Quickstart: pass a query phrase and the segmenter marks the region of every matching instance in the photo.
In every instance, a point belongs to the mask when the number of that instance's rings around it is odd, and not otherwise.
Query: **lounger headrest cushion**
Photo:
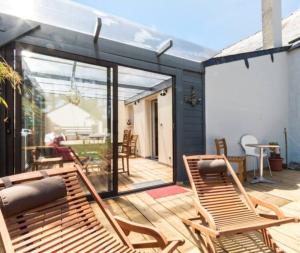
[[[227,171],[227,167],[225,161],[222,159],[216,159],[212,160],[202,160],[198,161],[198,167],[201,173],[207,174],[208,173],[224,173]]]
[[[49,177],[39,180],[32,182],[21,184],[15,185],[4,189],[0,191],[0,206],[3,213],[7,217],[18,214],[31,209],[51,202],[58,199],[66,196],[67,192],[65,184],[63,179],[58,176],[53,177]]]

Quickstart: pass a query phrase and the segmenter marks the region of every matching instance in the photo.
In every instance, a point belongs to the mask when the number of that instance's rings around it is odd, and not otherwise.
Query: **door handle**
[[[10,125],[11,127],[11,121],[9,117],[5,117],[7,118],[4,118],[5,131],[8,136],[11,132]]]

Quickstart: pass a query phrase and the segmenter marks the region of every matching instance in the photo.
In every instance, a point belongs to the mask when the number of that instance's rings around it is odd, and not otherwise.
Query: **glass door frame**
[[[176,184],[177,180],[177,158],[176,160],[177,154],[177,134],[176,136],[177,131],[176,120],[177,120],[176,107],[176,79],[177,75],[175,74],[168,73],[164,73],[157,71],[147,69],[138,67],[136,66],[132,66],[124,64],[117,64],[117,66],[130,68],[132,69],[141,70],[146,72],[159,74],[168,76],[172,78],[172,86],[171,84],[172,90],[172,152],[172,181],[160,184],[133,189],[122,191],[117,190],[117,196],[119,196],[136,193],[161,187],[171,186]],[[118,129],[116,131],[118,134]],[[117,179],[118,181],[118,176]]]
[[[51,49],[30,45],[23,43],[16,43],[15,48],[15,65],[18,72],[22,74],[22,58],[21,53],[23,49],[31,52],[63,59],[71,60],[107,68],[107,82],[112,86],[112,101],[110,110],[112,122],[112,150],[113,155],[112,168],[112,184],[111,191],[98,193],[104,198],[118,195],[118,105],[118,65],[110,62],[73,54]],[[12,174],[22,173],[21,168],[21,160],[22,140],[21,136],[22,120],[22,105],[21,94],[15,91],[14,106],[14,135],[15,139],[14,152],[15,156],[12,158],[14,161],[14,168],[8,172]]]
[[[89,57],[52,49],[42,47],[20,42],[15,42],[12,46],[14,49],[14,63],[16,70],[20,73],[22,73],[22,64],[21,51],[26,50],[44,55],[66,59],[108,68],[108,76],[113,79],[107,80],[111,82],[112,88],[112,108],[111,106],[112,114],[112,137],[113,143],[112,147],[113,155],[113,159],[112,184],[111,191],[98,193],[105,198],[112,197],[141,191],[164,186],[173,185],[176,183],[177,173],[177,166],[176,153],[177,149],[176,140],[176,85],[176,76],[171,74],[165,74],[172,76],[172,110],[173,132],[173,178],[172,182],[161,185],[142,188],[140,189],[135,189],[127,191],[119,192],[118,187],[118,73],[118,66],[123,66],[142,70],[160,74],[164,74],[158,72],[136,67],[129,66],[122,64],[114,63]],[[21,135],[22,109],[21,96],[18,92],[14,91],[14,102],[13,100],[14,109],[11,115],[13,115],[14,129],[14,154],[10,158],[14,164],[13,168],[9,167],[6,173],[7,175],[21,173],[21,149],[22,151]]]

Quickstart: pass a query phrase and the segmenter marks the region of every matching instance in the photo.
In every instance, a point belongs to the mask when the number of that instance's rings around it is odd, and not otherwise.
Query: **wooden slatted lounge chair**
[[[75,163],[80,166],[81,169],[86,172],[87,176],[89,174],[89,170],[93,168],[95,168],[100,172],[108,173],[109,171],[110,163],[110,159],[104,158],[106,157],[100,156],[100,159],[102,159],[96,162],[98,163],[93,163],[93,161],[87,156],[78,156],[77,154],[72,147],[68,147],[68,151],[70,156]]]
[[[260,200],[246,193],[246,192],[228,161],[224,155],[198,155],[194,156],[183,156],[184,162],[191,185],[195,196],[194,200],[196,212],[198,216],[190,219],[183,219],[183,222],[190,227],[193,231],[201,234],[205,241],[208,252],[217,252],[216,247],[215,240],[224,236],[229,236],[257,232],[261,233],[267,247],[275,252],[279,252],[279,248],[274,242],[267,230],[270,227],[293,222],[298,222],[298,219],[286,217],[282,211],[277,207],[269,203]],[[259,213],[255,207],[261,206],[275,213],[273,214],[267,214]]]
[[[75,163],[80,166],[80,168],[86,172],[87,175],[89,172],[88,168],[89,166],[88,161],[89,163],[90,158],[86,156],[82,157],[78,156],[74,149],[72,147],[68,147],[68,150],[70,155]]]
[[[39,183],[46,174],[46,179],[56,180],[60,180],[63,184],[65,195],[47,203],[33,208],[12,213],[7,213],[6,209],[2,206],[0,210],[0,229],[2,242],[6,253],[18,252],[21,253],[29,252],[36,253],[52,252],[69,253],[73,252],[106,253],[126,253],[141,252],[135,249],[160,247],[163,252],[173,252],[178,246],[183,244],[182,240],[169,241],[159,232],[153,228],[144,226],[127,221],[112,215],[82,170],[76,165],[69,165],[62,168],[52,169],[44,171],[37,171],[14,175],[0,179],[1,195],[6,190],[10,188],[16,192],[17,187],[31,188],[34,183]],[[109,222],[115,233],[110,233],[103,225],[103,220],[96,217],[81,187],[80,180],[89,191],[97,204],[104,218]],[[136,232],[152,236],[156,240],[131,243],[127,237],[130,232]],[[47,184],[41,187],[46,186],[46,193],[51,188]],[[8,181],[11,187],[5,188]],[[52,197],[43,192],[43,196]],[[45,201],[40,197],[38,201]],[[35,190],[39,188],[35,186]]]

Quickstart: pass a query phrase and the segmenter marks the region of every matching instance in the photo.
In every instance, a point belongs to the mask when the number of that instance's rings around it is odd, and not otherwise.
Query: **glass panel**
[[[22,171],[28,171],[55,168],[73,163],[68,147],[72,148],[82,162],[85,171],[100,193],[112,190],[111,156],[112,152],[111,133],[111,85],[107,82],[108,72],[107,67],[96,66],[79,62],[22,51],[22,62],[24,81],[24,89],[22,99]]]
[[[119,157],[118,161],[119,183],[118,181],[119,192],[155,186],[173,182],[173,146],[172,97],[172,77],[134,69],[125,67],[119,67],[118,80],[119,80],[118,99],[118,133]]]
[[[159,48],[161,44],[170,39],[173,39],[173,47],[166,53],[179,57],[195,61],[202,61],[212,57],[216,53],[210,49],[203,46],[167,35],[155,30],[127,20],[122,18],[107,14],[71,1],[61,0],[53,0],[49,1],[41,0],[0,0],[0,12],[43,23],[72,30],[91,35],[94,35],[96,20],[97,17],[101,17],[102,21],[101,36],[108,39],[127,44],[155,51]]]

